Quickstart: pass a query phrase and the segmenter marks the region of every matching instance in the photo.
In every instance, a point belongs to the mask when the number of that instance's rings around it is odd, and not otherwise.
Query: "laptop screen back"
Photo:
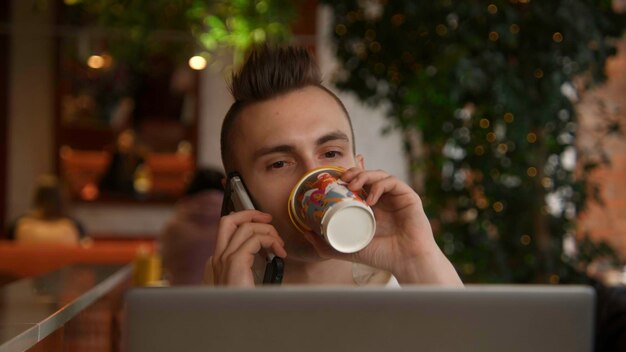
[[[367,288],[266,288],[247,290],[199,287],[157,288],[131,289],[126,297],[126,322],[125,343],[129,352],[188,351],[348,351],[366,352],[371,351],[592,351],[594,308],[594,293],[591,288],[579,286],[495,286],[486,285],[455,289],[416,286],[399,289]]]

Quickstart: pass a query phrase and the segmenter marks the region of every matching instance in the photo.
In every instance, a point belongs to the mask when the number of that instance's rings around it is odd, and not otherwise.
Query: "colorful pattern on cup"
[[[293,224],[302,232],[312,231],[323,237],[332,245],[337,242],[330,239],[325,231],[329,220],[325,215],[335,213],[339,208],[352,207],[357,206],[365,210],[366,221],[371,222],[371,226],[367,227],[372,230],[361,236],[362,240],[358,240],[353,247],[359,250],[371,240],[375,226],[375,221],[370,208],[361,197],[348,189],[347,184],[340,179],[345,170],[337,167],[323,167],[311,171],[302,177],[292,190],[289,201],[289,214]],[[334,248],[341,251],[352,251],[352,248],[344,248]],[[335,207],[340,202],[342,207]],[[330,211],[334,206],[335,211]]]

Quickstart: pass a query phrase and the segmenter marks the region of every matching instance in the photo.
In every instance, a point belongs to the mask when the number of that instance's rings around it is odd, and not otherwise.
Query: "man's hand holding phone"
[[[215,252],[211,260],[213,275],[213,284],[218,285],[252,287],[256,284],[278,284],[282,282],[283,268],[282,257],[286,256],[283,242],[276,230],[271,224],[271,215],[254,209],[254,205],[240,176],[236,172],[229,175],[227,182],[222,209],[222,217],[219,225]]]
[[[219,225],[215,252],[212,258],[213,280],[215,285],[223,285],[239,287],[255,287],[254,273],[252,269],[261,249],[269,250],[279,257],[285,257],[287,254],[284,248],[284,243],[271,223],[271,215],[257,210],[242,210],[222,217]]]

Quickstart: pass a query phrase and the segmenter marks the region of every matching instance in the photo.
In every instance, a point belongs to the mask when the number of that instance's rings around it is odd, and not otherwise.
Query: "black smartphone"
[[[251,209],[255,209],[254,204],[240,175],[236,172],[233,172],[228,175],[221,212],[222,216],[238,211]],[[253,267],[253,272],[255,280],[255,284],[279,284],[282,282],[284,267],[284,263],[283,259],[266,250],[262,249],[256,257]]]

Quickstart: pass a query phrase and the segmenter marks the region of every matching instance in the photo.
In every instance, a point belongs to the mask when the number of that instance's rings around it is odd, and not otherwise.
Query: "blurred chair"
[[[105,151],[89,151],[73,149],[67,146],[62,148],[60,153],[61,159],[61,172],[65,181],[67,182],[71,194],[85,200],[93,200],[97,198],[99,193],[98,189],[98,185],[111,160],[111,156],[109,152]]]
[[[150,150],[161,153],[164,152],[172,152],[177,150],[179,142],[185,140],[187,132],[185,125],[178,121],[165,119],[153,118],[141,122],[138,132],[138,136],[146,145]]]
[[[157,196],[169,196],[178,197],[183,194],[187,183],[194,170],[195,165],[191,155],[182,153],[148,153],[145,159],[145,163],[150,173],[151,181],[150,194]]]

